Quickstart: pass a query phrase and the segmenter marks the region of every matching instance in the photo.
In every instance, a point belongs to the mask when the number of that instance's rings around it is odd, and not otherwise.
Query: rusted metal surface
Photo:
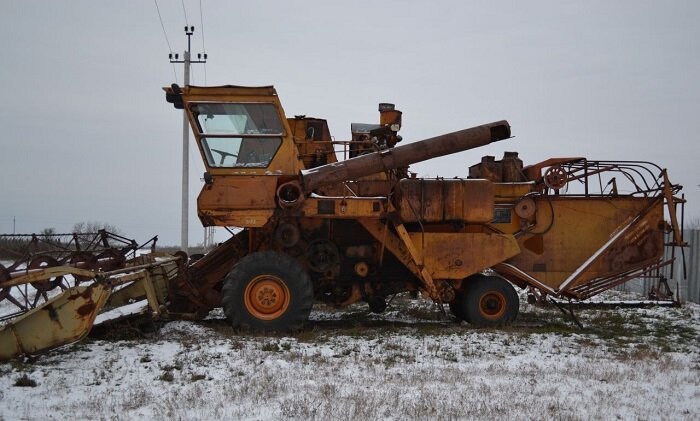
[[[397,234],[389,229],[389,225],[377,220],[366,218],[359,218],[358,222],[375,238],[390,252],[395,256],[410,270],[417,279],[421,279],[421,270],[409,249]]]
[[[425,261],[425,256],[417,247],[406,230],[403,224],[397,224],[395,227],[398,236],[402,241],[409,253],[413,262],[419,270],[420,278],[429,296],[434,300],[439,301],[440,295],[433,279],[433,276],[426,266]]]
[[[267,223],[277,205],[274,193],[277,187],[277,177],[263,176],[253,176],[225,177],[213,175],[211,184],[205,186],[198,196],[197,203],[199,216],[205,226],[217,225],[221,226],[260,227]]]
[[[556,167],[565,164],[573,163],[574,162],[585,161],[585,158],[581,157],[570,157],[566,158],[551,158],[533,165],[526,166],[523,168],[523,172],[528,180],[538,180],[542,177],[543,169],[547,168]]]
[[[387,204],[387,199],[382,197],[363,198],[359,197],[319,197],[305,200],[299,210],[307,217],[328,218],[349,218],[368,217],[379,218],[385,215]]]
[[[484,179],[499,183],[503,182],[512,183],[525,181],[526,177],[523,171],[523,162],[519,157],[517,152],[504,152],[502,160],[497,161],[494,156],[484,156],[479,164],[469,167],[469,178],[476,179]]]
[[[517,242],[512,236],[494,233],[472,233],[468,235],[461,233],[429,233],[415,232],[410,234],[410,239],[415,246],[419,255],[423,256],[423,264],[435,279],[462,280],[473,274],[478,273],[494,265],[520,253],[520,248]]]
[[[72,288],[52,299],[41,306],[6,324],[0,331],[0,360],[5,360],[24,354],[34,354],[78,340],[86,335],[89,331],[97,314],[97,310],[103,306],[109,295],[109,286],[99,284],[95,284],[87,287],[81,286]]]
[[[513,282],[521,282],[534,286],[551,295],[584,299],[639,276],[649,276],[667,263],[662,261],[665,245],[664,236],[668,226],[664,221],[664,209],[669,208],[672,224],[676,217],[674,195],[680,187],[670,184],[664,170],[650,163],[626,161],[621,162],[563,158],[550,160],[524,169],[538,186],[534,190],[542,193],[532,197],[536,203],[535,224],[517,224],[520,229],[526,227],[518,239],[522,247],[531,252],[521,254],[494,268]],[[546,179],[548,165],[556,170],[559,184],[552,186],[553,181]],[[625,193],[621,193],[616,186],[623,181],[627,184]],[[683,242],[678,236],[674,236],[673,245]]]
[[[150,263],[143,264],[144,259],[136,259],[130,266],[107,272],[99,272],[65,266],[42,269],[35,269],[32,273],[12,279],[6,278],[0,285],[11,281],[13,286],[30,286],[59,277],[65,279],[68,285],[73,284],[70,279],[77,275],[89,280],[80,285],[69,286],[59,293],[54,293],[44,301],[25,311],[11,314],[11,319],[0,328],[0,360],[8,359],[24,354],[37,354],[81,339],[89,333],[98,314],[105,309],[110,309],[143,299],[147,302],[152,316],[159,318],[165,305],[169,300],[169,285],[183,276],[181,266],[177,263],[180,257],[172,257],[153,258]],[[113,294],[115,287],[120,288]]]
[[[211,308],[219,306],[221,299],[219,285],[237,261],[248,253],[248,230],[243,230],[188,267],[185,276],[171,285],[174,295],[170,307],[171,311],[181,313],[191,313],[200,310],[207,311]]]
[[[458,131],[396,147],[379,152],[363,155],[343,161],[302,171],[301,179],[306,192],[310,192],[319,187],[349,180],[355,180],[361,177],[410,165],[410,164],[483,146],[490,143],[510,138],[510,127],[507,121],[499,121],[492,123]]]
[[[487,289],[486,296],[518,297],[506,281],[483,281],[495,272],[518,286],[536,288],[542,296],[585,298],[635,276],[652,274],[668,262],[662,260],[665,232],[674,231],[673,244],[682,245],[676,211],[680,186],[671,184],[664,170],[652,163],[631,161],[593,161],[580,157],[553,158],[525,167],[517,152],[505,152],[501,161],[490,155],[469,169],[468,179],[419,179],[409,173],[409,164],[485,145],[511,137],[509,123],[501,121],[399,146],[402,114],[389,103],[379,104],[379,123],[366,124],[352,123],[350,141],[336,141],[330,134],[326,120],[299,115],[287,120],[274,88],[187,87],[180,90],[166,89],[170,102],[180,103],[187,113],[208,171],[198,205],[203,224],[245,228],[234,243],[227,243],[190,269],[189,276],[178,285],[179,305],[188,311],[221,305],[224,277],[242,256],[270,250],[291,257],[311,279],[316,298],[334,305],[345,305],[358,300],[365,300],[373,310],[382,311],[385,298],[397,292],[419,289],[437,301],[470,303],[470,291]],[[202,142],[273,137],[282,141],[266,168],[224,167],[207,155]],[[207,133],[204,104],[214,104],[222,110],[251,103],[251,109],[275,109],[281,125],[259,122],[254,112],[239,120],[253,121],[253,126],[230,128],[240,134]],[[670,214],[671,223],[664,222],[664,209]],[[513,313],[502,319],[513,320]]]
[[[608,243],[611,239],[611,234],[631,226],[631,221],[652,204],[651,200],[638,200],[627,198],[590,200],[581,198],[558,197],[535,199],[537,210],[537,223],[518,238],[522,248],[531,252],[521,254],[507,261],[553,288],[558,290],[564,282],[592,257],[596,257],[595,262],[591,261],[575,279],[581,282],[618,270],[620,266],[631,263],[636,255],[619,249],[621,243]],[[662,253],[663,242],[650,246]]]
[[[62,264],[72,259],[87,255],[96,256],[106,251],[112,250],[120,252],[123,257],[132,254],[134,250],[148,246],[153,249],[157,241],[157,237],[152,238],[144,244],[138,245],[136,241],[105,230],[100,230],[95,233],[78,233],[56,234],[49,233],[35,234],[0,234],[0,250],[4,255],[11,256],[14,262],[10,269],[11,270],[21,266],[25,266],[35,258],[43,256],[49,256]]]
[[[269,176],[275,178],[282,174],[294,174],[303,168],[303,162],[299,159],[293,137],[294,133],[290,128],[274,87],[245,87],[228,85],[215,87],[202,87],[190,86],[179,88],[180,93],[176,94],[172,87],[164,88],[171,103],[178,103],[186,110],[194,135],[196,142],[208,171],[216,181],[217,176],[246,175],[252,175]],[[227,103],[248,104],[271,104],[275,109],[282,127],[281,145],[269,164],[266,168],[247,167],[237,168],[216,167],[210,166],[207,157],[207,152],[204,147],[203,140],[209,138],[233,139],[242,137],[240,135],[209,133],[205,133],[193,112],[192,105],[210,103],[223,104]]]
[[[487,223],[493,219],[494,211],[494,202],[493,183],[487,180],[468,180],[454,179],[442,180],[404,179],[399,182],[395,191],[396,205],[401,220],[406,223],[422,221],[429,222],[438,222],[461,221],[472,223]]]
[[[509,122],[500,121],[398,146],[402,115],[392,104],[380,103],[378,124],[353,124],[351,141],[335,141],[325,120],[301,116],[287,119],[274,87],[177,87],[166,88],[167,100],[186,112],[206,168],[204,187],[198,198],[198,212],[203,225],[241,228],[233,237],[200,259],[189,263],[186,255],[135,257],[137,242],[104,231],[93,237],[30,236],[22,239],[28,246],[9,267],[0,267],[0,303],[15,308],[0,332],[0,359],[39,352],[77,340],[88,333],[98,313],[144,299],[151,317],[201,317],[212,308],[223,305],[227,316],[245,310],[246,325],[261,321],[262,328],[292,320],[298,329],[300,313],[289,315],[289,311],[309,311],[311,302],[297,302],[301,296],[343,306],[364,299],[372,311],[384,311],[387,297],[399,292],[419,290],[437,302],[449,302],[457,317],[491,325],[511,322],[517,316],[517,295],[510,283],[538,291],[538,295],[584,299],[639,276],[657,276],[675,260],[663,257],[665,245],[683,246],[682,225],[676,217],[680,187],[671,183],[665,170],[648,162],[588,160],[584,158],[554,158],[525,167],[516,152],[505,152],[501,161],[490,155],[469,169],[469,179],[418,179],[407,171],[410,164],[482,146],[511,137]],[[261,261],[261,251],[278,258],[272,265]],[[343,162],[336,153],[337,145],[343,149]],[[663,220],[667,210],[671,222]]]
[[[0,329],[0,360],[24,354],[36,354],[81,339],[90,331],[96,317],[103,309],[116,307],[141,299],[146,299],[153,315],[158,316],[169,299],[169,283],[183,276],[183,267],[176,263],[182,258],[154,253],[156,237],[140,246],[134,241],[105,231],[96,234],[4,236],[3,244],[11,245],[20,257],[6,268],[0,265],[0,320],[6,321]],[[136,257],[136,250],[150,245],[152,253]],[[116,294],[112,294],[114,287],[119,287]]]
[[[295,144],[297,145],[299,158],[302,159],[304,168],[310,168],[336,161],[336,156],[334,150],[334,144],[326,120],[307,117],[305,116],[294,116],[296,117],[287,119]]]
[[[26,312],[49,300],[56,290],[64,290],[93,278],[95,272],[105,272],[121,268],[128,259],[134,259],[136,249],[150,247],[154,251],[157,236],[140,245],[136,241],[101,229],[98,233],[0,235],[0,239],[5,246],[4,253],[17,255],[16,260],[7,267],[0,268],[0,303],[6,301],[14,306],[16,314]],[[66,278],[68,274],[71,279],[70,284]]]

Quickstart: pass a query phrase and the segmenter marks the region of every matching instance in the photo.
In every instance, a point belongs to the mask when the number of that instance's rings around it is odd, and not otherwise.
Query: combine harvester
[[[235,328],[257,331],[295,331],[303,326],[315,301],[341,307],[364,300],[375,313],[385,310],[387,297],[406,291],[419,291],[439,304],[448,304],[455,317],[478,326],[508,325],[518,317],[519,298],[514,287],[527,288],[536,296],[583,300],[636,277],[656,277],[665,282],[659,270],[674,261],[663,259],[665,246],[683,246],[676,208],[685,201],[677,196],[681,187],[670,183],[666,170],[650,162],[595,161],[579,157],[555,158],[524,167],[517,153],[506,152],[500,161],[488,156],[469,168],[465,178],[418,179],[408,165],[511,138],[510,124],[500,121],[398,146],[402,113],[391,104],[379,104],[379,124],[352,124],[352,140],[333,141],[325,120],[303,116],[286,117],[274,87],[165,87],[167,101],[186,112],[206,169],[203,188],[198,198],[198,213],[203,225],[237,228],[230,239],[199,260],[186,263],[187,255],[139,257],[134,261],[122,260],[118,269],[99,266],[91,259],[66,259],[53,265],[0,268],[1,299],[13,300],[11,290],[30,285],[42,292],[43,285],[60,285],[55,279],[73,277],[76,283],[40,305],[27,306],[0,331],[0,358],[36,353],[79,339],[88,333],[98,313],[138,299],[147,299],[149,312],[156,318],[200,318],[219,306]]]

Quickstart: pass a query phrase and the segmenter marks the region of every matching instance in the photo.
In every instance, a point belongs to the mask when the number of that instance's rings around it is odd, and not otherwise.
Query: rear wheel
[[[308,318],[313,302],[313,290],[310,278],[296,260],[284,254],[271,251],[264,251],[247,255],[238,262],[224,280],[222,291],[222,306],[227,317],[234,327],[258,332],[273,331],[286,332],[300,329]]]
[[[502,326],[511,324],[517,317],[519,310],[519,298],[513,286],[506,280],[497,276],[482,276],[474,279],[467,285],[465,293],[462,298],[462,310],[465,320],[474,325],[484,327]]]
[[[450,312],[459,320],[470,322],[468,315],[464,312],[463,307],[463,303],[465,299],[466,292],[469,288],[468,287],[464,290],[460,290],[456,291],[456,295],[454,300],[449,305]],[[472,285],[475,280],[480,278],[484,278],[485,276],[479,273],[478,274],[474,274],[464,279],[464,285]]]

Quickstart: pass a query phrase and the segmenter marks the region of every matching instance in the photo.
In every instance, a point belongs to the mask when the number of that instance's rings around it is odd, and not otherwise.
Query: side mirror
[[[177,84],[173,83],[171,86],[172,93],[166,93],[166,101],[173,104],[176,109],[183,109],[184,107],[182,97],[182,93],[181,89]]]
[[[204,182],[206,185],[210,185],[213,184],[213,178],[210,173],[206,172],[204,172],[203,177]]]

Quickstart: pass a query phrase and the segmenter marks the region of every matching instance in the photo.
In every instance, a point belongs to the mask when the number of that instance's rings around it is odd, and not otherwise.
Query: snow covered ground
[[[400,297],[393,301],[385,314],[373,315],[362,304],[340,312],[323,307],[314,309],[308,328],[293,336],[238,335],[228,326],[221,312],[213,312],[205,322],[170,321],[151,333],[137,334],[128,327],[38,357],[0,364],[0,417],[4,419],[139,419],[162,420],[187,419],[351,419],[355,420],[394,419],[573,419],[700,419],[700,306],[591,309],[577,310],[585,328],[581,331],[555,308],[537,308],[523,303],[517,326],[501,329],[476,329],[443,316],[431,302]]]

